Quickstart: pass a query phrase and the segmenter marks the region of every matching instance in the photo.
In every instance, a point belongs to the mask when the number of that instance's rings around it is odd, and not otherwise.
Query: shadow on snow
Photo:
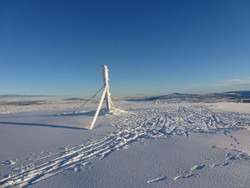
[[[96,111],[97,110],[94,110],[92,111],[83,112],[79,111],[81,112],[71,113],[65,113],[54,115],[52,116],[89,116],[93,117],[95,115]],[[101,109],[98,116],[105,116],[108,112],[106,109]]]
[[[42,127],[57,128],[71,129],[78,130],[87,130],[89,129],[77,127],[64,126],[60,125],[54,125],[44,124],[30,123],[26,123],[10,122],[0,122],[0,124],[5,125],[14,125],[29,126],[37,126]]]

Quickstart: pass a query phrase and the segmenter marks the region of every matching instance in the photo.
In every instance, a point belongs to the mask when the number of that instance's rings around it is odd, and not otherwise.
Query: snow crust
[[[71,114],[80,104],[80,102],[65,102],[56,100],[40,104],[32,104],[24,106],[16,105],[7,105],[1,106],[0,123],[0,147],[1,151],[0,160],[1,164],[0,171],[0,187],[131,187],[249,187],[250,183],[249,177],[250,163],[250,148],[249,144],[250,138],[250,104],[222,103],[213,103],[209,104],[197,103],[184,103],[166,104],[150,102],[133,102],[121,101],[114,104],[120,108],[114,109],[112,113],[107,115],[105,109],[102,110],[93,130],[88,129],[98,103],[91,103],[79,113]]]

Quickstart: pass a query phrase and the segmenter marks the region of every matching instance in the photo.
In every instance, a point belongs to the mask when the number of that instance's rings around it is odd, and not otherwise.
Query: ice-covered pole
[[[106,65],[104,65],[102,66],[103,70],[103,75],[104,85],[106,89],[106,94],[105,98],[107,106],[107,109],[110,114],[111,106],[111,95],[109,91],[109,80],[108,73],[108,69]]]
[[[101,107],[103,103],[104,99],[105,98],[107,106],[108,113],[110,113],[112,106],[111,95],[109,91],[109,82],[108,73],[108,69],[106,65],[104,65],[102,66],[103,70],[103,74],[104,88],[100,101],[99,105],[98,106],[95,114],[91,124],[90,127],[90,129],[93,129],[95,123],[99,114]]]

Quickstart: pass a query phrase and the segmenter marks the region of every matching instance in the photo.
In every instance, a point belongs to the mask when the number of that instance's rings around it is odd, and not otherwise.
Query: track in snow
[[[229,130],[242,129],[250,125],[250,120],[246,118],[242,118],[242,113],[223,113],[213,112],[209,107],[201,106],[181,107],[171,107],[167,108],[162,111],[152,109],[134,110],[132,113],[110,118],[110,124],[114,124],[117,128],[116,132],[110,134],[99,140],[94,141],[90,143],[77,146],[58,153],[50,154],[37,158],[30,165],[21,165],[15,168],[15,173],[11,174],[0,181],[0,187],[25,187],[36,183],[70,169],[76,171],[83,169],[90,164],[92,159],[99,157],[100,160],[103,159],[113,152],[120,149],[124,148],[130,144],[144,138],[156,138],[161,137],[166,138],[172,135],[184,135],[188,136],[191,133],[222,132],[237,144],[239,144],[236,138],[234,138]],[[188,178],[194,176],[193,171],[208,167],[203,164],[190,168],[188,173],[171,178],[174,181],[183,178]],[[149,184],[167,179],[167,176],[162,176],[148,181]],[[226,162],[218,165],[226,165]],[[241,153],[242,157],[245,153]]]

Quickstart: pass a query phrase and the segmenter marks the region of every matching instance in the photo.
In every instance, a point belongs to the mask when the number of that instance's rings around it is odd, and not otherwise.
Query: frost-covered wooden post
[[[109,91],[109,82],[108,73],[108,69],[106,65],[104,65],[102,66],[103,70],[103,75],[104,85],[106,89],[106,96],[105,96],[107,107],[108,112],[110,113],[111,107],[111,95]]]
[[[108,73],[108,69],[106,65],[104,65],[102,66],[103,70],[103,74],[104,88],[100,101],[99,105],[98,106],[95,114],[91,124],[90,127],[90,129],[93,129],[95,123],[100,111],[101,107],[103,103],[105,97],[108,113],[110,113],[112,106],[111,95],[109,91],[109,82]]]

